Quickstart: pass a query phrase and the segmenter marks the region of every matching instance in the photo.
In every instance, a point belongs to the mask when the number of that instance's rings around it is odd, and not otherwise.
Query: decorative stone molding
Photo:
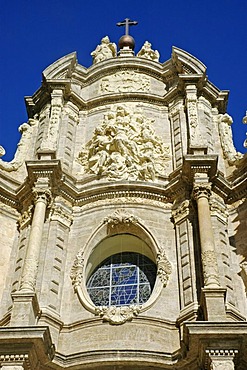
[[[211,250],[205,250],[207,251],[202,251],[201,255],[202,263],[204,267],[203,271],[204,279],[204,283],[206,287],[208,285],[210,280],[213,280],[218,283],[219,286],[220,284],[218,270],[217,260],[215,251]]]
[[[6,354],[0,355],[0,362],[1,368],[13,370],[17,370],[24,369],[31,370],[31,366],[30,364],[28,352],[24,354]]]
[[[150,92],[150,78],[146,76],[136,72],[132,71],[122,71],[114,74],[110,76],[104,77],[101,81],[99,89],[99,92],[113,93],[136,92]]]
[[[211,192],[211,183],[195,183],[193,189],[193,195],[196,200],[200,199],[200,198],[204,197],[208,199],[210,198]]]
[[[121,206],[125,204],[140,204],[153,207],[158,207],[164,209],[170,210],[171,206],[170,204],[159,201],[155,199],[144,198],[131,196],[129,197],[123,197],[113,198],[106,196],[105,199],[100,199],[92,201],[86,204],[81,205],[82,208],[83,206],[83,210],[87,210],[93,208],[97,206],[104,206],[109,203],[112,204]]]
[[[241,153],[237,152],[235,148],[233,143],[231,126],[233,122],[233,121],[232,117],[225,113],[226,114],[219,114],[218,117],[218,124],[221,143],[223,151],[224,157],[228,160],[229,164],[234,164],[240,160],[243,156]]]
[[[123,106],[118,106],[112,109],[109,113],[105,114],[103,123],[95,129],[92,139],[88,142],[83,150],[79,155],[78,160],[83,166],[86,173],[104,176],[110,180],[139,180],[154,181],[157,175],[164,175],[164,170],[166,167],[166,162],[170,159],[169,148],[164,146],[161,138],[156,135],[152,126],[154,121],[145,117],[140,111],[133,109],[134,110],[127,109]]]
[[[176,208],[172,209],[172,220],[175,222],[173,223],[177,223],[184,219],[188,217],[190,213],[191,204],[189,200],[184,200],[183,202],[179,204]]]
[[[72,281],[72,285],[73,285],[75,292],[76,290],[76,288],[81,285],[83,278],[84,256],[83,258],[84,253],[81,249],[77,254],[73,265],[71,269],[70,277]]]
[[[124,209],[118,209],[111,215],[104,218],[103,223],[105,223],[109,225],[110,227],[114,228],[116,225],[121,224],[126,224],[127,226],[131,224],[136,224],[139,222],[139,218],[131,214],[127,211]]]
[[[164,287],[166,287],[167,283],[168,283],[169,277],[172,271],[172,267],[166,256],[164,249],[163,251],[158,254],[157,257],[157,275],[160,279],[162,282]]]
[[[93,58],[93,64],[96,64],[104,60],[118,56],[117,55],[117,48],[115,43],[111,43],[109,38],[110,37],[106,36],[105,37],[101,39],[101,43],[99,46],[98,44],[96,48],[92,53],[91,51],[91,55]]]
[[[209,349],[205,351],[211,361],[210,366],[210,370],[234,370],[235,368],[234,363],[233,361],[235,356],[238,352],[238,350],[224,349]]]
[[[132,305],[128,306],[124,306],[120,307],[111,306],[109,307],[104,306],[100,307],[96,307],[95,312],[95,314],[101,317],[104,321],[108,321],[111,324],[115,325],[119,325],[131,320],[139,314],[140,312],[141,307]]]
[[[159,60],[160,55],[158,51],[156,50],[154,50],[150,47],[152,46],[150,42],[146,41],[142,47],[139,52],[138,52],[136,56],[139,57],[144,58],[158,62]]]

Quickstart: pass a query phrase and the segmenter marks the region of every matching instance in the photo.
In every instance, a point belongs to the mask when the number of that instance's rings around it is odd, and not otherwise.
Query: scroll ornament
[[[85,173],[92,174],[99,176],[104,176],[110,180],[133,180],[154,181],[158,175],[164,175],[164,170],[169,159],[169,147],[164,146],[160,137],[155,134],[153,127],[154,120],[146,117],[136,110],[131,111],[122,106],[116,106],[118,107],[105,115],[103,122],[100,126],[95,129],[92,139],[87,143],[85,147],[79,154],[78,160],[83,166]]]

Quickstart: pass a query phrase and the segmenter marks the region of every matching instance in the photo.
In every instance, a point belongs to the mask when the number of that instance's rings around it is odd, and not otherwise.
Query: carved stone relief
[[[219,131],[221,143],[223,151],[224,157],[228,160],[229,164],[233,164],[240,160],[243,156],[241,153],[237,152],[235,148],[233,143],[231,125],[233,122],[232,117],[227,114],[219,114],[218,119]]]
[[[158,254],[157,257],[157,275],[161,280],[163,284],[163,285],[165,288],[168,282],[169,276],[171,274],[172,270],[171,264],[168,260],[166,256],[164,249],[163,251]]]
[[[146,76],[140,74],[133,71],[123,71],[113,74],[115,75],[108,76],[103,78],[100,84],[99,92],[113,93],[132,92],[140,92],[138,91],[147,92],[150,90],[150,79]]]
[[[202,263],[204,267],[203,271],[204,279],[205,286],[207,286],[212,279],[220,285],[218,269],[217,260],[215,251],[209,250],[205,251],[204,250],[201,254]]]
[[[111,215],[104,218],[103,222],[106,223],[113,228],[115,226],[121,223],[123,223],[127,225],[130,224],[136,224],[140,221],[139,220],[136,216],[132,215],[124,209],[120,209],[113,212],[115,213]]]
[[[136,56],[139,57],[144,58],[155,61],[159,62],[159,56],[160,56],[158,51],[156,50],[154,50],[150,47],[152,46],[150,42],[146,41],[140,50],[137,54]]]
[[[96,64],[104,60],[111,58],[116,57],[117,53],[116,43],[111,43],[108,36],[105,36],[105,37],[101,39],[101,44],[97,46],[95,50],[91,53],[91,55],[93,58],[93,64]]]
[[[82,283],[83,277],[83,273],[84,259],[83,255],[84,253],[81,249],[77,254],[73,265],[71,269],[70,277],[72,281],[72,286],[73,284],[74,289],[76,289],[76,287]]]
[[[123,106],[118,106],[104,116],[103,123],[95,129],[92,139],[87,143],[85,147],[79,154],[78,161],[84,166],[84,172],[106,177],[110,180],[143,180],[154,181],[157,175],[164,175],[164,170],[169,159],[169,147],[165,147],[160,137],[157,136],[153,128],[153,120],[146,117],[139,111],[127,109]]]
[[[187,108],[189,125],[190,133],[190,145],[195,146],[201,145],[204,142],[200,132],[199,125],[198,111],[197,104],[198,104],[197,99],[197,91],[196,86],[192,85],[188,85],[186,88],[186,96]]]
[[[114,307],[116,306],[104,307],[106,306],[98,307],[95,310],[96,315],[97,315],[101,316],[104,321],[108,321],[109,323],[117,325],[125,323],[126,321],[130,321],[139,314],[140,310],[140,306],[129,305],[131,306]]]
[[[63,91],[61,90],[54,90],[51,94],[51,110],[50,117],[47,134],[41,144],[41,150],[56,150],[57,142],[58,138],[59,126],[63,104]]]

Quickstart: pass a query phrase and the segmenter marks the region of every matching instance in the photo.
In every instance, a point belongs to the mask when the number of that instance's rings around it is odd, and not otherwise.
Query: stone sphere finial
[[[123,35],[119,40],[118,47],[119,45],[119,49],[123,49],[124,47],[128,47],[132,50],[134,50],[135,45],[135,41],[133,37],[129,35]]]

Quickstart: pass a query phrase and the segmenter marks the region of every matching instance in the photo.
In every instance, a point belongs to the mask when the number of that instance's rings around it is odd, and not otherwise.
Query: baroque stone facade
[[[0,161],[1,272],[0,277],[0,367],[5,370],[91,369],[102,370],[124,369],[229,370],[243,370],[247,368],[247,250],[246,246],[247,234],[247,157],[235,151],[231,130],[232,118],[226,113],[228,92],[219,90],[207,79],[205,66],[196,58],[181,49],[173,47],[171,59],[161,65],[158,53],[147,40],[137,55],[126,43],[119,52],[106,35],[92,53],[93,65],[88,70],[79,66],[75,53],[67,55],[44,70],[41,88],[27,99],[28,122],[19,127],[22,136],[14,158],[11,162]],[[4,148],[0,147],[0,155],[4,155]]]

